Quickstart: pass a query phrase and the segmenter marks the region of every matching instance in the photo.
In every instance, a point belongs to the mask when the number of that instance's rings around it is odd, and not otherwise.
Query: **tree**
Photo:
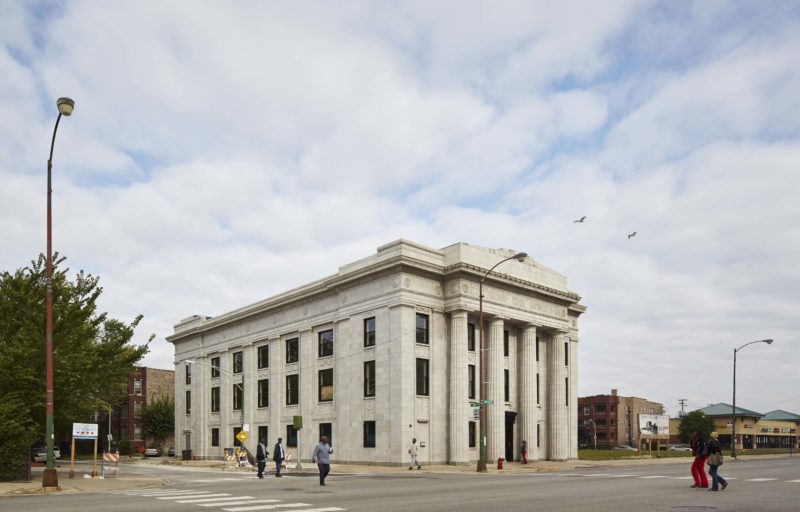
[[[3,398],[0,402],[0,480],[12,480],[19,477],[18,467],[27,461],[28,453],[26,449],[37,439],[36,426],[28,416],[19,414],[20,409],[24,410],[25,401],[18,392],[10,394],[3,394]]]
[[[141,415],[143,430],[145,435],[154,439],[160,448],[164,441],[174,434],[174,400],[168,397],[160,397],[142,407]]]
[[[689,442],[692,434],[698,431],[704,433],[705,439],[709,439],[709,435],[715,429],[713,419],[707,416],[702,411],[694,411],[687,414],[682,418],[678,427],[680,440],[685,443]]]
[[[56,440],[66,440],[70,435],[72,422],[86,422],[96,408],[97,398],[116,405],[125,397],[128,376],[138,362],[148,351],[149,342],[139,346],[130,344],[142,316],[136,316],[130,324],[109,317],[98,310],[97,301],[102,292],[98,278],[80,271],[70,280],[68,268],[60,268],[66,259],[55,254],[53,266],[53,351],[55,427]],[[26,423],[29,419],[35,438],[43,439],[45,427],[45,256],[41,255],[28,266],[12,272],[0,272],[0,397],[15,396],[19,398],[12,417],[0,414],[0,423],[8,426],[12,421]],[[21,439],[19,445],[31,444],[28,439]]]

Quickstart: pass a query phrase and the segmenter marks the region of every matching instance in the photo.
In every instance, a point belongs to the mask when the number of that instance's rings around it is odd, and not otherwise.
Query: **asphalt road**
[[[251,473],[243,474],[165,466],[133,465],[127,471],[150,476],[159,475],[169,480],[169,486],[152,489],[134,489],[112,492],[0,498],[0,511],[59,511],[104,512],[108,511],[189,512],[247,512],[270,511],[284,512],[391,511],[449,511],[467,512],[544,510],[561,512],[694,511],[709,510],[759,512],[800,512],[800,459],[790,459],[726,462],[721,472],[730,482],[728,489],[719,493],[693,488],[688,465],[655,465],[578,470],[548,473],[428,473],[424,470],[375,474],[340,474],[334,469],[325,487],[319,486],[316,474],[290,475],[278,479],[271,475],[260,481]]]

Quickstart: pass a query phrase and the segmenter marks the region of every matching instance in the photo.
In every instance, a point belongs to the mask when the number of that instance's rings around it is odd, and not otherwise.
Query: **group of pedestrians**
[[[698,431],[692,435],[690,444],[694,458],[691,468],[691,473],[694,480],[693,488],[709,488],[709,485],[705,470],[705,465],[709,465],[709,473],[712,478],[712,484],[709,491],[725,490],[729,483],[718,473],[719,467],[723,464],[722,453],[717,432],[711,432],[710,437],[711,439],[707,442],[703,433]]]
[[[333,451],[328,442],[327,436],[322,435],[312,454],[312,462],[317,463],[319,470],[320,485],[325,487],[325,479],[330,471],[330,455]],[[263,480],[267,458],[269,453],[266,447],[266,441],[262,438],[257,445],[256,456],[258,472],[257,477]],[[285,458],[285,454],[282,442],[282,438],[278,438],[277,442],[274,447],[272,460],[276,463],[275,477],[282,477],[281,471]]]

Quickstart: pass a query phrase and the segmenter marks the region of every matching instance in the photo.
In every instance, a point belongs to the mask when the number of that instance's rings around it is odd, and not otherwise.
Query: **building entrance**
[[[509,462],[515,460],[514,453],[514,426],[517,414],[516,412],[506,411],[505,414],[505,459]]]

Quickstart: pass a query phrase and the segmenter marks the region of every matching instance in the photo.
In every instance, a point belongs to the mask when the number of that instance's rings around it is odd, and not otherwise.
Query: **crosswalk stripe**
[[[324,508],[304,509],[292,511],[295,512],[333,512],[347,510],[335,507],[326,507]]]
[[[793,483],[800,483],[800,479],[796,480],[790,480],[786,482]]]
[[[235,501],[221,504],[219,503],[209,503],[199,504],[199,506],[207,507],[218,506],[229,506],[250,504],[263,503],[276,503],[281,500],[269,499],[263,499],[261,500],[253,500]]]
[[[683,476],[681,477],[674,477],[671,479],[678,480],[691,480],[694,478],[690,476]]]
[[[164,500],[176,500],[180,499],[203,498],[219,497],[228,496],[232,495],[228,493],[217,493],[215,494],[200,494],[190,495],[176,496],[158,497],[155,499]]]
[[[243,512],[261,510],[271,510],[279,508],[293,508],[300,507],[313,506],[306,503],[287,503],[285,504],[265,505],[249,507],[222,508],[225,512]]]
[[[184,504],[195,503],[218,502],[228,502],[234,500],[240,500],[253,499],[253,496],[228,496],[230,497],[218,498],[208,498],[196,499],[178,500],[175,502]],[[228,503],[221,503],[225,505],[228,505]]]
[[[753,479],[748,479],[744,481],[757,482],[762,482],[778,480],[775,478],[755,478]]]
[[[624,478],[635,477],[638,475],[626,474],[619,474],[617,475],[606,475],[610,478]]]
[[[659,475],[653,475],[649,476],[645,476],[637,477],[640,479],[659,479],[668,478],[667,476]]]
[[[127,492],[123,494],[137,496],[148,497],[171,496],[180,496],[202,494],[206,494],[211,491],[203,491],[185,490],[179,491],[174,491],[150,492]]]

